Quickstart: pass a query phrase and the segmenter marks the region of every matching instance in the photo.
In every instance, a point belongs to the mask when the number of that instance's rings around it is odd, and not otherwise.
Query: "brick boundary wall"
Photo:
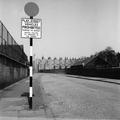
[[[37,72],[46,73],[65,73],[65,69],[52,69],[48,70],[40,70]]]
[[[8,58],[4,56],[0,55],[0,89],[2,89],[7,86],[20,80],[28,76],[28,70],[27,66],[23,65]]]
[[[66,70],[67,75],[68,74],[74,75],[78,75],[86,76],[95,77],[108,78],[115,79],[120,79],[120,68],[103,68],[99,69],[91,68],[76,68],[72,69],[70,68]]]
[[[41,70],[38,72],[45,73],[63,73],[73,75],[78,75],[82,76],[95,77],[107,78],[116,79],[120,79],[120,68],[100,68],[102,69],[98,68],[100,69],[95,68],[97,69],[93,68],[82,68],[81,66],[79,67],[70,68],[59,70],[61,69],[57,69],[53,70],[55,69],[49,70]]]

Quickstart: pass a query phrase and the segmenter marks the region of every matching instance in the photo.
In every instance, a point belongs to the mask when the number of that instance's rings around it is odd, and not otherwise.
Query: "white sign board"
[[[42,36],[42,20],[40,19],[34,19],[26,18],[22,18],[21,21],[21,37],[24,38],[29,38],[40,39]]]

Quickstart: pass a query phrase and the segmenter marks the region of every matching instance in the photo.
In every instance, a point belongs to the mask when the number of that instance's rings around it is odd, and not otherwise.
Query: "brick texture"
[[[9,85],[22,79],[23,78],[27,77],[27,67],[24,66],[18,63],[7,58],[3,56],[0,56],[0,89],[1,89]]]

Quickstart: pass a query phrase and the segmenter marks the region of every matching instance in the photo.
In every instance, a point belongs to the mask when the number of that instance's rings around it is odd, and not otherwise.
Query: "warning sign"
[[[22,38],[29,38],[40,39],[42,36],[42,20],[40,19],[36,19],[22,18],[21,21],[21,34]]]

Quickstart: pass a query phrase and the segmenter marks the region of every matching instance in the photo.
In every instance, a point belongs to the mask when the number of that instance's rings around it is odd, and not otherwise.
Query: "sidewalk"
[[[44,117],[45,115],[43,107],[42,109],[40,108],[44,106],[45,102],[44,100],[42,86],[40,82],[42,80],[36,80],[38,79],[36,75],[34,75],[33,80],[33,94],[34,92],[33,101],[33,109],[31,110],[29,110],[28,99],[24,94],[29,93],[29,78],[24,79],[16,83],[11,85],[0,91],[0,118],[8,117],[9,119],[13,117],[15,118],[26,117],[35,117],[39,116],[40,117]]]
[[[87,80],[97,81],[104,82],[111,83],[115,84],[120,85],[120,80],[119,79],[115,79],[103,78],[94,77],[84,76],[74,75],[66,74],[67,77],[79,78]]]

